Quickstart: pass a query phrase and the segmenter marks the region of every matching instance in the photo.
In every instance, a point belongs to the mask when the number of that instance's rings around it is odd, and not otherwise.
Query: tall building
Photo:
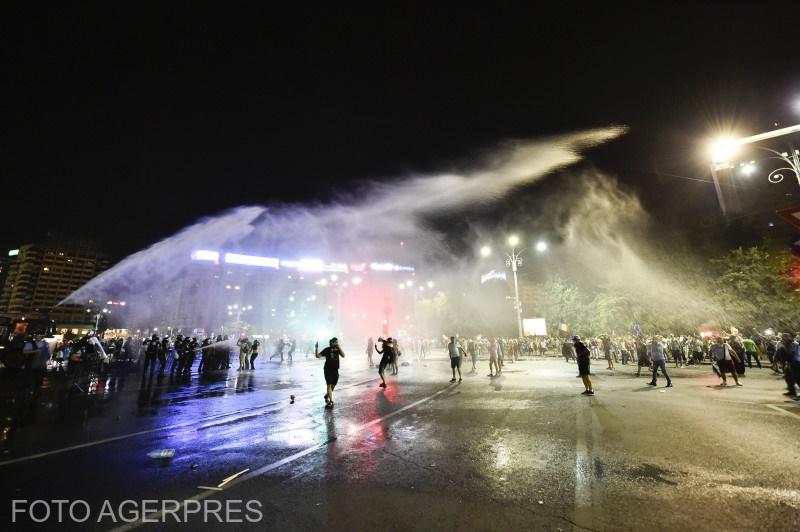
[[[52,236],[41,244],[26,244],[9,251],[4,266],[8,269],[4,273],[5,279],[0,296],[0,312],[23,315],[27,313],[48,312],[58,327],[79,327],[91,321],[91,316],[87,316],[85,304],[56,306],[75,290],[109,267],[108,259],[95,242],[85,239]]]

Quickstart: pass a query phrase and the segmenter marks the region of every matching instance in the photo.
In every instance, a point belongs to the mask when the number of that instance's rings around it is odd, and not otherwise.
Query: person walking
[[[319,353],[318,342],[315,343],[315,358],[325,357],[324,374],[326,385],[326,393],[324,396],[326,404],[326,408],[333,408],[334,404],[333,397],[333,392],[338,382],[339,376],[339,358],[344,358],[345,354],[339,346],[338,339],[334,337],[329,340],[329,346]]]
[[[719,369],[720,376],[722,379],[722,386],[727,386],[727,382],[726,373],[731,373],[737,386],[742,386],[738,379],[737,373],[734,364],[734,358],[738,356],[721,336],[717,336],[714,342],[710,347],[710,352],[712,360],[716,361]]]
[[[293,360],[293,355],[296,349],[296,339],[292,338],[289,343],[289,349],[287,355],[288,362],[292,362]]]
[[[461,364],[460,346],[456,344],[454,336],[451,336],[447,347],[451,365],[452,375],[451,383],[456,383],[456,369],[458,372],[458,382],[460,383],[462,379],[460,370]]]
[[[594,392],[590,378],[590,364],[591,352],[581,340],[580,336],[573,336],[572,340],[576,355],[576,359],[578,364],[579,375],[583,382],[585,389],[582,395],[594,396]]]
[[[760,369],[762,368],[760,360],[759,352],[759,348],[754,340],[750,338],[743,338],[741,343],[744,349],[745,360],[748,366],[751,370],[753,366],[752,364],[754,358],[758,368]]]
[[[647,348],[648,354],[652,362],[652,379],[649,385],[653,386],[657,386],[657,380],[658,370],[660,369],[667,381],[666,387],[672,387],[671,379],[667,370],[665,347],[661,336],[656,335],[652,339]]]
[[[787,391],[784,395],[796,398],[798,396],[797,391],[797,385],[800,384],[800,346],[797,341],[793,340],[789,333],[783,333],[781,336],[781,341],[778,346],[776,352],[776,360],[784,361],[784,377],[787,387]]]
[[[274,353],[270,357],[270,362],[274,358],[279,356],[282,363],[284,359],[283,351],[285,344],[284,338],[280,337],[276,344],[276,349]]]

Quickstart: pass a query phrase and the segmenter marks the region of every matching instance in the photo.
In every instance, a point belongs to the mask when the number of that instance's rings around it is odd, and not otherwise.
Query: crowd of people
[[[659,335],[626,335],[604,334],[583,338],[578,336],[510,338],[477,336],[472,337],[404,338],[403,343],[409,355],[423,362],[435,348],[442,348],[450,359],[452,383],[462,382],[462,364],[469,364],[471,373],[477,372],[479,361],[488,361],[488,376],[492,379],[501,375],[506,365],[524,358],[542,356],[561,356],[569,363],[578,363],[578,375],[583,381],[585,395],[594,395],[590,367],[593,361],[603,361],[610,372],[618,365],[636,365],[636,377],[643,371],[652,375],[650,385],[657,386],[659,377],[663,377],[666,387],[674,386],[668,368],[707,364],[720,377],[722,386],[727,386],[730,378],[736,386],[743,386],[740,378],[748,370],[765,368],[784,377],[787,387],[785,395],[797,398],[800,385],[800,333],[753,334],[743,335],[734,330],[731,334]],[[141,341],[138,337],[104,337],[93,334],[81,337],[65,337],[54,343],[45,338],[43,332],[12,338],[24,358],[24,368],[41,373],[49,368],[57,372],[79,369],[87,363],[106,364],[111,360],[135,362],[143,361],[143,375],[157,373],[185,377],[190,376],[195,366],[198,374],[231,369],[231,355],[238,358],[238,371],[252,371],[263,348],[269,348],[269,360],[292,361],[297,347],[297,340],[281,334],[264,347],[260,338],[241,335],[237,340],[221,335],[199,338],[195,336],[153,334]],[[377,367],[381,387],[387,387],[386,374],[399,375],[399,359],[403,354],[398,338],[367,339],[366,352],[369,367]],[[338,379],[338,357],[345,356],[337,341],[321,352],[313,345],[314,356],[326,358],[326,367],[336,367],[336,380],[331,370],[326,373],[326,380],[334,381],[326,392],[326,404],[333,404],[333,389]],[[307,345],[305,351],[308,356],[312,346]]]
[[[728,374],[737,386],[742,386],[739,377],[754,366],[759,369],[768,367],[776,374],[783,375],[787,385],[786,396],[797,398],[800,385],[800,333],[757,334],[741,335],[737,331],[730,334],[666,335],[602,335],[582,339],[577,335],[561,339],[553,337],[514,339],[475,337],[444,339],[444,346],[448,352],[453,372],[451,382],[461,382],[461,360],[469,360],[475,373],[477,361],[485,357],[489,364],[489,377],[495,377],[502,373],[505,362],[513,363],[520,357],[530,355],[546,355],[560,344],[560,352],[567,362],[577,362],[578,376],[582,378],[585,388],[583,395],[594,395],[590,367],[592,360],[603,360],[607,365],[606,369],[613,371],[616,364],[634,364],[638,367],[636,375],[640,376],[643,368],[652,374],[650,385],[657,386],[659,375],[663,376],[667,387],[673,387],[667,364],[679,368],[690,365],[709,364],[721,380],[721,386],[728,386]]]

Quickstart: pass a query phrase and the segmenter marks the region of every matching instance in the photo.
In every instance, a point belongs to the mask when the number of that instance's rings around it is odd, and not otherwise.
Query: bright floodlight
[[[435,285],[433,281],[428,281],[427,283],[427,287],[429,288],[433,288]]]
[[[481,256],[485,257],[489,257],[487,256],[491,255],[491,248],[488,246],[484,246],[480,248],[480,252]]]
[[[742,166],[742,172],[745,176],[749,176],[753,174],[756,170],[756,166],[752,163],[749,163]]]
[[[362,280],[360,277],[356,276],[351,279],[352,283],[352,284],[357,285],[361,284]]]
[[[538,241],[535,246],[536,251],[538,252],[542,252],[546,251],[548,246],[546,242],[544,241]]]
[[[519,237],[516,235],[511,235],[508,240],[509,245],[513,246],[517,246],[519,243]]]
[[[413,281],[411,280],[407,280],[405,283],[405,284],[407,287],[411,287],[413,285]]]
[[[712,143],[711,150],[712,162],[729,162],[738,150],[740,144],[735,138],[728,137],[718,139]]]

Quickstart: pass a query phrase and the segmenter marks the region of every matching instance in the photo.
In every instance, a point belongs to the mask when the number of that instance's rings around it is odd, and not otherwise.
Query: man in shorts
[[[719,368],[720,375],[722,379],[722,386],[727,386],[726,372],[732,375],[737,386],[743,386],[738,380],[733,358],[737,356],[733,350],[721,336],[717,336],[714,343],[710,346],[710,353],[712,360],[716,361]]]
[[[460,383],[462,379],[460,369],[462,357],[461,359],[460,347],[456,344],[454,336],[451,336],[448,345],[448,352],[451,364],[452,376],[451,383],[456,383],[456,369],[458,372],[458,382]]]
[[[586,395],[593,396],[594,394],[590,377],[590,358],[591,354],[589,350],[581,340],[579,336],[573,336],[572,340],[575,349],[579,372],[581,378],[585,387],[585,391],[581,394]]]
[[[315,343],[315,358],[325,357],[324,373],[326,384],[326,393],[324,397],[326,404],[326,408],[333,408],[334,404],[333,399],[333,392],[338,381],[339,377],[339,357],[343,358],[346,356],[339,346],[338,339],[334,337],[330,339],[328,347],[319,352],[318,346],[318,342]]]
[[[388,339],[379,338],[377,342],[382,343],[382,349],[378,348],[376,343],[375,348],[376,352],[382,355],[381,359],[378,366],[379,371],[379,375],[382,381],[379,385],[379,387],[386,388],[386,383],[384,373],[386,368],[394,358],[394,347],[393,340],[390,336]]]

